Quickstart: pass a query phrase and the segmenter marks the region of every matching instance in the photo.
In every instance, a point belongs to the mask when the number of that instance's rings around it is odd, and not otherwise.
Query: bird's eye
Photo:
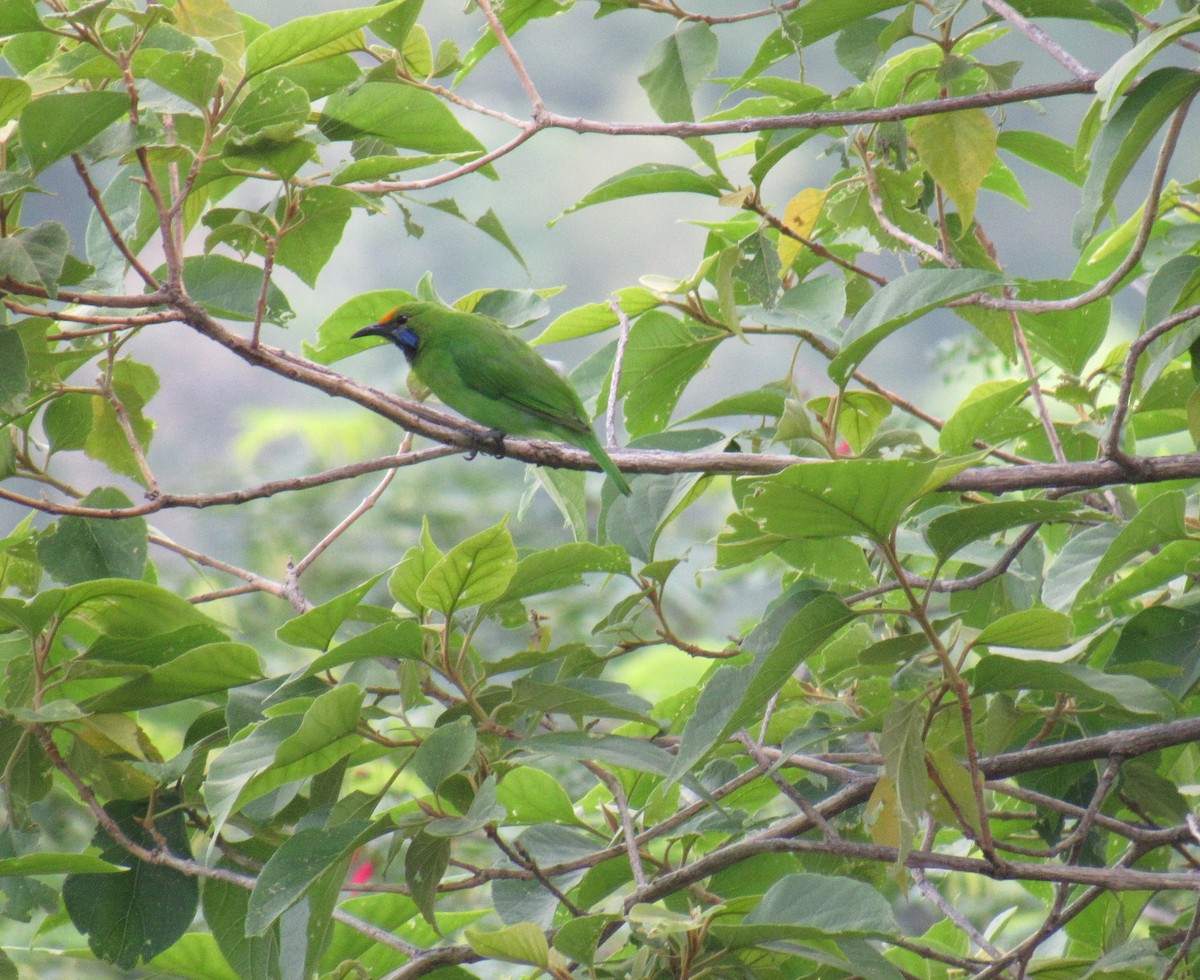
[[[405,314],[398,314],[394,319],[394,323],[399,326],[405,326],[409,320],[409,315]]]

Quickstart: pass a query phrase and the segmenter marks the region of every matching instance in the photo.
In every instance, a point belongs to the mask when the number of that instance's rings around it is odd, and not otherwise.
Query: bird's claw
[[[491,429],[477,439],[465,458],[470,461],[475,458],[481,450],[498,459],[505,458],[506,454],[503,443],[505,434],[501,429]]]

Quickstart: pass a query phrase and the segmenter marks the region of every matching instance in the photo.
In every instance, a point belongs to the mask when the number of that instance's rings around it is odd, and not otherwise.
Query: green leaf
[[[687,23],[653,48],[648,56],[645,70],[638,78],[659,118],[665,122],[694,121],[693,97],[697,86],[716,68],[718,41],[713,29],[703,22]]]
[[[505,33],[510,37],[533,19],[552,17],[565,12],[572,5],[561,0],[507,0],[504,4],[496,9]],[[498,42],[492,31],[485,28],[480,38],[462,59],[462,65],[456,77],[456,83],[461,82],[488,53],[495,48]]]
[[[276,632],[277,637],[290,645],[315,649],[323,651],[327,649],[337,629],[358,606],[366,595],[388,572],[381,572],[347,592],[312,609],[281,625]]]
[[[343,682],[313,700],[303,715],[287,714],[269,718],[253,727],[245,736],[230,744],[211,760],[207,779],[202,789],[216,832],[234,810],[288,783],[323,772],[363,744],[357,730],[364,693],[356,684]]]
[[[487,777],[476,792],[466,813],[460,817],[448,817],[436,820],[427,825],[425,833],[437,837],[459,837],[476,833],[489,824],[497,823],[505,818],[507,812],[505,808],[497,804],[496,782],[494,774]]]
[[[376,19],[392,11],[398,4],[399,0],[370,7],[336,11],[294,19],[255,38],[246,49],[246,76],[250,77],[284,64],[297,64],[329,57],[365,47],[361,29]]]
[[[312,676],[342,665],[365,659],[384,658],[420,660],[423,652],[424,634],[416,620],[406,619],[384,623],[333,647],[328,653],[315,659],[305,671],[305,676]]]
[[[1111,674],[1079,664],[1066,664],[1015,658],[992,654],[983,658],[972,672],[974,694],[1031,690],[1070,695],[1083,705],[1101,705],[1131,714],[1161,718],[1173,718],[1174,710],[1170,701],[1150,682],[1128,674]]]
[[[964,398],[947,421],[937,439],[937,447],[950,455],[972,451],[977,438],[994,445],[1025,433],[1037,423],[1030,414],[1011,411],[1029,394],[1031,384],[1024,380],[1002,381],[985,381]]]
[[[1112,116],[1116,101],[1129,90],[1132,82],[1150,60],[1164,48],[1186,34],[1200,30],[1200,14],[1191,14],[1156,29],[1132,49],[1119,58],[1097,81],[1095,88],[1101,119],[1105,120]],[[1154,72],[1141,81],[1134,91],[1138,90],[1158,72]]]
[[[91,396],[81,393],[67,393],[53,400],[43,414],[42,421],[51,450],[55,452],[83,449],[93,424],[92,403]],[[0,346],[3,346],[3,334],[0,334]]]
[[[28,359],[18,331],[10,327],[0,327],[0,407],[29,389]]]
[[[643,740],[614,735],[598,736],[583,732],[561,732],[534,736],[524,740],[519,746],[522,752],[532,755],[546,754],[570,760],[588,760],[661,776],[666,775],[672,768],[672,757],[662,749]]]
[[[3,7],[0,7],[0,38],[24,32],[37,32],[47,30],[36,9],[35,0],[7,0]]]
[[[52,611],[58,618],[75,617],[92,629],[115,638],[139,638],[161,636],[189,626],[212,626],[211,620],[183,598],[149,583],[119,578],[88,581],[71,586],[49,596],[55,600]]]
[[[996,645],[1027,649],[1054,650],[1063,648],[1070,642],[1072,631],[1072,621],[1066,614],[1043,608],[1033,608],[1009,614],[991,622],[981,631],[974,641],[976,645]]]
[[[760,416],[766,418],[777,418],[783,414],[786,397],[782,389],[772,386],[766,386],[760,389],[735,394],[722,399],[680,420],[679,425],[714,418],[740,416]]]
[[[507,527],[507,515],[500,523],[456,545],[430,569],[417,591],[417,598],[422,605],[450,616],[456,609],[489,603],[504,594],[517,569],[516,550]]]
[[[545,331],[532,341],[534,345],[550,343],[586,336],[614,327],[619,323],[619,318],[608,303],[592,303],[577,308],[561,315],[548,326]],[[617,291],[614,295],[621,310],[632,319],[659,305],[661,301],[649,291],[640,287],[628,287]]]
[[[866,18],[856,23],[848,25],[839,35],[835,45],[835,54],[840,64],[861,81],[866,81],[872,69],[881,55],[881,37],[885,29],[889,28],[889,22],[881,18]]]
[[[163,664],[117,687],[89,699],[82,707],[91,712],[117,712],[140,709],[202,697],[252,682],[264,676],[257,652],[253,647],[241,643],[222,642],[198,646]]]
[[[929,802],[929,791],[925,760],[926,755],[924,742],[925,704],[922,699],[908,700],[897,698],[891,701],[884,715],[880,743],[884,758],[885,770],[894,787],[900,820],[899,837],[899,851],[902,858],[910,850],[912,838],[919,828]]]
[[[977,194],[995,159],[997,142],[996,129],[987,113],[980,108],[962,111],[924,116],[912,123],[911,138],[928,172],[957,206],[964,231],[973,221]]]
[[[438,886],[448,866],[451,843],[449,838],[439,838],[420,832],[413,837],[405,854],[404,879],[413,900],[427,922],[437,929],[434,911]]]
[[[483,957],[545,968],[549,966],[549,947],[545,934],[533,922],[521,922],[514,925],[493,931],[485,931],[472,926],[465,929],[464,936],[472,949]]]
[[[598,679],[582,677],[568,679],[558,684],[550,684],[523,678],[514,681],[512,687],[512,707],[516,709],[567,715],[574,717],[592,716],[622,719],[650,724],[651,704],[631,693],[626,685]]]
[[[134,54],[132,66],[136,76],[145,77],[201,109],[208,108],[214,95],[223,70],[223,62],[218,56],[197,48],[185,51],[166,51],[158,49],[139,48]]]
[[[1169,542],[1188,538],[1187,515],[1188,499],[1182,490],[1170,490],[1153,497],[1124,525],[1097,567],[1096,577],[1106,576],[1114,573],[1124,566],[1135,556]]]
[[[770,311],[775,305],[780,289],[780,261],[775,244],[759,230],[739,242],[741,257],[732,272],[745,291],[748,300]]]
[[[404,0],[389,12],[370,23],[371,32],[398,50],[402,47],[422,10],[424,0]]]
[[[569,797],[560,782],[547,773],[531,766],[520,766],[507,773],[498,785],[496,800],[508,810],[508,823],[528,824],[555,823],[571,824],[577,822],[574,808]]]
[[[461,771],[473,757],[476,749],[475,730],[468,719],[460,719],[454,722],[436,728],[420,745],[409,764],[409,768],[435,793],[446,778]]]
[[[0,125],[6,124],[10,120],[17,117],[25,106],[30,102],[32,91],[28,83],[20,79],[12,78],[0,78]]]
[[[579,541],[586,541],[589,536],[587,508],[586,482],[584,472],[545,467],[539,467],[532,470],[537,482],[531,485],[523,497],[518,517],[523,520],[528,506],[533,502],[535,490],[539,487],[544,490],[563,518],[565,526],[570,527],[574,538]]]
[[[807,329],[822,334],[831,335],[836,331],[847,310],[846,281],[833,276],[821,276],[800,283],[785,292],[772,310],[749,309],[742,312],[744,319],[770,326],[774,326],[792,329]]]
[[[753,491],[744,501],[743,512],[764,531],[788,538],[821,538],[860,535],[879,541],[887,540],[907,507],[931,489],[927,485],[934,473],[933,463],[897,459],[893,460],[855,460],[801,464],[755,482]]]
[[[102,828],[97,828],[93,840],[104,860],[132,869],[128,874],[69,874],[62,884],[63,902],[74,926],[88,937],[88,944],[93,953],[123,970],[130,970],[173,944],[189,928],[198,905],[198,880],[176,869],[135,859]],[[153,812],[150,800],[112,802],[103,807],[125,836],[147,850],[157,850],[162,839],[172,854],[185,859],[192,858],[180,800],[174,793],[162,793],[152,806],[162,812],[154,813],[154,836],[142,821]]]
[[[1053,610],[1069,611],[1079,598],[1090,598],[1090,591],[1084,588],[1093,576],[1102,558],[1119,532],[1118,528],[1109,524],[1101,524],[1094,527],[1084,529],[1070,538],[1046,571],[1042,587],[1042,601]]]
[[[45,875],[68,874],[99,874],[125,872],[127,867],[90,854],[85,854],[50,852],[41,852],[14,857],[0,858],[0,878]]]
[[[704,176],[689,168],[673,164],[646,163],[636,166],[620,173],[599,184],[577,202],[564,210],[548,224],[552,226],[568,214],[594,205],[632,197],[663,193],[697,193],[719,198],[723,192],[723,186],[717,178]]]
[[[554,947],[568,957],[588,967],[593,965],[598,944],[604,933],[614,921],[618,921],[619,917],[614,914],[597,914],[566,920],[556,931],[553,940]]]
[[[840,386],[845,386],[854,370],[876,346],[892,333],[926,313],[954,299],[996,287],[1004,281],[1001,276],[985,270],[969,269],[919,269],[891,281],[865,303],[847,329],[841,351],[830,364],[828,371],[831,379]]]
[[[230,966],[213,936],[206,933],[187,932],[167,950],[155,956],[151,962],[153,969],[163,975],[180,978],[180,980],[241,980],[246,975],[237,973]]]
[[[719,341],[728,337],[727,333],[682,320],[665,312],[656,310],[641,316],[630,333],[619,394],[625,396],[624,417],[630,436],[634,438],[662,431],[669,424],[671,415],[686,386],[707,363]]]
[[[43,170],[57,160],[79,150],[129,111],[129,96],[118,92],[87,92],[44,95],[28,103],[20,113],[21,145],[35,173]]]
[[[556,591],[580,584],[584,573],[630,574],[630,556],[622,549],[614,545],[601,546],[585,542],[575,542],[533,553],[520,561],[504,593],[497,600],[510,601],[547,592]]]
[[[887,900],[869,884],[842,876],[804,873],[788,875],[771,886],[758,904],[737,924],[724,925],[721,919],[715,920],[710,930],[718,941],[731,949],[743,949],[778,941],[815,941],[823,937],[848,935],[885,936],[894,934],[899,928]]]
[[[986,503],[958,509],[934,518],[926,529],[926,539],[940,559],[944,560],[971,543],[1010,529],[1038,523],[1074,522],[1089,513],[1076,502],[1051,500],[1012,500]]]
[[[176,27],[193,37],[206,39],[223,62],[223,76],[230,87],[243,79],[242,62],[246,38],[242,20],[227,0],[177,0],[173,8]]]
[[[116,520],[87,517],[66,516],[59,520],[52,533],[42,535],[38,543],[38,557],[47,571],[59,581],[70,584],[100,579],[120,578],[139,579],[143,574],[147,557],[148,529],[144,518],[133,517]],[[122,509],[132,506],[131,502],[121,491],[111,487],[101,487],[94,490],[80,502],[83,507]]]
[[[145,477],[141,465],[130,444],[128,435],[109,398],[96,395],[91,399],[92,413],[91,429],[85,439],[84,448],[88,456],[102,462],[112,471],[144,483]],[[156,424],[144,415],[144,408],[159,390],[158,376],[151,366],[132,361],[126,358],[117,362],[112,371],[112,389],[122,405],[130,427],[143,454],[148,451]]]
[[[845,438],[854,454],[860,454],[865,451],[878,431],[881,424],[891,413],[891,403],[885,398],[870,391],[848,391],[841,394],[838,419],[838,432]],[[822,416],[829,410],[832,399],[824,397],[812,400],[808,406],[814,415]]]
[[[211,878],[205,881],[202,893],[202,908],[205,921],[223,956],[238,977],[272,977],[281,976],[280,964],[281,926],[290,925],[289,914],[304,922],[308,917],[309,909],[302,906],[284,914],[280,923],[260,937],[246,936],[245,922],[251,891],[229,882]],[[245,849],[261,861],[270,856],[270,851],[251,843]],[[227,858],[218,865],[231,870],[237,869]]]
[[[1111,670],[1127,669],[1135,672],[1147,664],[1174,668],[1168,676],[1151,676],[1151,681],[1181,700],[1190,694],[1200,680],[1200,612],[1190,609],[1167,606],[1156,606],[1141,611],[1131,618],[1122,629],[1116,646],[1106,665]]]
[[[184,259],[184,278],[190,297],[205,306],[212,316],[239,321],[251,321],[255,319],[264,273],[262,268],[238,262],[221,254],[190,256]],[[273,282],[268,285],[263,321],[283,325],[295,315],[286,297]],[[166,266],[161,266],[153,273],[161,282],[166,280]]]
[[[0,276],[8,276],[19,281],[43,285],[52,300],[57,294],[57,289],[69,248],[69,237],[66,229],[60,222],[48,221],[31,228],[25,228],[12,235],[0,238]]]
[[[247,909],[245,929],[247,936],[262,936],[285,911],[303,898],[305,894],[326,875],[336,877],[339,883],[344,876],[354,849],[386,829],[369,821],[355,820],[330,827],[308,827],[296,831],[286,838],[259,872]]]
[[[393,598],[419,616],[424,614],[425,607],[417,596],[417,592],[430,570],[442,560],[443,554],[433,541],[428,529],[428,517],[422,519],[420,543],[408,549],[401,561],[389,578],[388,588]]]
[[[1152,73],[1127,95],[1116,112],[1103,126],[1089,157],[1089,165],[1080,209],[1075,218],[1072,229],[1072,243],[1080,247],[1092,239],[1101,220],[1112,205],[1120,188],[1167,118],[1187,99],[1200,89],[1200,74],[1181,68],[1163,68]],[[1195,23],[1200,24],[1200,17],[1194,17]]]
[[[1200,541],[1189,539],[1168,542],[1138,565],[1129,570],[1125,576],[1118,579],[1098,596],[1097,601],[1103,604],[1112,604],[1133,598],[1155,589],[1162,588],[1175,579],[1200,572]]]
[[[766,616],[745,641],[744,649],[754,657],[751,664],[741,667],[723,665],[705,685],[693,714],[688,718],[667,782],[676,782],[710,751],[730,734],[754,719],[800,664],[852,619],[852,613],[836,595],[804,586],[794,587],[770,605]]]
[[[228,118],[230,149],[234,154],[252,150],[264,142],[285,141],[295,137],[310,115],[311,107],[307,94],[298,86],[285,77],[274,75],[251,89]]]
[[[1075,376],[1083,376],[1089,359],[1099,350],[1107,334],[1112,315],[1112,299],[1104,297],[1076,310],[1048,312],[1022,315],[1021,324],[1033,352],[1044,357]],[[1066,280],[1033,281],[1018,284],[1018,297],[1022,300],[1058,300],[1075,297],[1088,290],[1087,284]]]
[[[1078,186],[1083,184],[1087,170],[1077,167],[1073,148],[1048,135],[1035,131],[1012,130],[1004,129],[997,136],[997,147]]]
[[[345,141],[374,136],[392,145],[432,154],[452,154],[466,152],[484,153],[484,148],[477,138],[462,126],[443,100],[429,93],[411,86],[381,82],[368,82],[349,94],[338,93],[327,100],[318,124],[322,132],[331,140]]]

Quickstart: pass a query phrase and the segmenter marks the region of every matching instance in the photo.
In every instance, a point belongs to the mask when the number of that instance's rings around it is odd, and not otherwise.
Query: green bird
[[[505,434],[564,441],[588,451],[624,496],[632,492],[626,480],[599,442],[587,418],[582,402],[572,386],[526,343],[499,322],[479,314],[458,312],[427,301],[401,304],[377,322],[355,332],[351,337],[380,336],[392,341],[403,352],[415,376],[449,407],[491,430],[501,440]]]

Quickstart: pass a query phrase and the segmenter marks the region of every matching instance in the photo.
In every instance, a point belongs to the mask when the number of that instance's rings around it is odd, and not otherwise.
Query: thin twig
[[[950,268],[956,268],[959,264],[952,256],[932,246],[897,226],[887,215],[884,209],[880,189],[871,165],[870,154],[865,145],[860,145],[860,158],[863,163],[863,171],[867,186],[870,206],[881,226],[887,233],[913,251],[920,253],[930,260]]]
[[[616,447],[616,416],[619,393],[625,357],[631,330],[630,319],[621,306],[617,298],[613,297],[609,301],[608,305],[618,319],[620,330],[613,365],[607,406],[605,416],[605,429],[606,447]]]
[[[743,728],[735,737],[742,745],[758,769],[806,816],[811,819],[826,840],[831,842],[837,840],[840,836],[833,826],[778,770],[778,766],[772,764],[763,751],[763,746],[754,742]]]
[[[247,585],[217,593],[209,593],[202,596],[194,597],[190,600],[194,603],[254,592],[261,592],[285,599],[285,584],[267,579],[259,575],[203,553],[190,549],[159,534],[155,533],[148,536],[149,542],[179,555],[192,562],[242,579]]]
[[[984,4],[1022,33],[1033,43],[1079,79],[1094,77],[1094,73],[1084,66],[1060,45],[1052,39],[1037,25],[1024,16],[1003,0],[984,0]]]
[[[582,765],[602,782],[612,795],[620,816],[622,827],[622,838],[630,863],[635,882],[639,888],[647,884],[648,880],[637,841],[637,834],[628,800],[620,781],[617,777],[600,766],[587,760],[583,760]]]
[[[912,877],[920,892],[981,950],[994,959],[1002,956],[1001,951],[990,942],[958,908],[953,902],[948,901],[929,880],[923,869],[917,868],[911,871]],[[921,850],[931,851],[934,845],[936,836],[936,824],[929,819]]]
[[[1081,294],[1060,300],[1013,300],[978,294],[948,303],[950,307],[961,305],[976,305],[984,308],[1038,313],[1075,310],[1110,294],[1140,262],[1158,216],[1158,207],[1165,184],[1168,167],[1177,146],[1182,127],[1195,95],[1184,100],[1175,111],[1161,145],[1143,208],[1143,216],[1136,236],[1125,258],[1111,274]]]
[[[1072,832],[1049,849],[1049,856],[1055,856],[1068,850],[1083,841],[1091,830],[1101,807],[1109,792],[1121,768],[1122,760],[1120,756],[1110,757],[1085,811],[1078,821]]]
[[[116,226],[104,203],[100,192],[92,180],[89,172],[80,154],[72,154],[71,159],[77,174],[84,186],[86,193],[110,238],[130,266],[152,291],[160,289],[160,284],[132,251]]]
[[[490,0],[475,0],[488,22],[489,28],[508,58],[531,104],[535,121],[544,110],[544,103],[536,87],[503,26],[493,9]]]
[[[1005,573],[1012,563],[1041,527],[1040,523],[1027,526],[993,565],[976,574],[956,579],[931,579],[910,574],[908,581],[918,589],[938,593],[949,593],[972,590]],[[900,586],[893,581],[854,594],[845,598],[846,604],[851,605],[869,598],[897,590]]]
[[[295,566],[295,574],[297,578],[343,533],[364,514],[372,508],[399,472],[399,468],[392,468],[386,472],[378,484],[356,507],[312,548]],[[403,439],[397,456],[403,456],[410,450],[412,442],[412,434],[408,433]]]
[[[1200,316],[1200,304],[1195,304],[1154,325],[1131,343],[1126,357],[1116,401],[1110,417],[1109,428],[1103,444],[1104,455],[1110,459],[1129,460],[1121,448],[1125,419],[1129,409],[1139,361],[1142,355],[1153,342],[1170,331]]]
[[[107,373],[102,373],[97,380],[97,385],[104,397],[108,401],[141,475],[148,494],[152,499],[160,494],[157,479],[150,467],[140,440],[133,428],[132,420],[124,403],[116,391]]]
[[[1189,926],[1179,948],[1169,963],[1162,976],[1163,980],[1169,980],[1186,959],[1197,939],[1200,935],[1200,902],[1194,909]]]

